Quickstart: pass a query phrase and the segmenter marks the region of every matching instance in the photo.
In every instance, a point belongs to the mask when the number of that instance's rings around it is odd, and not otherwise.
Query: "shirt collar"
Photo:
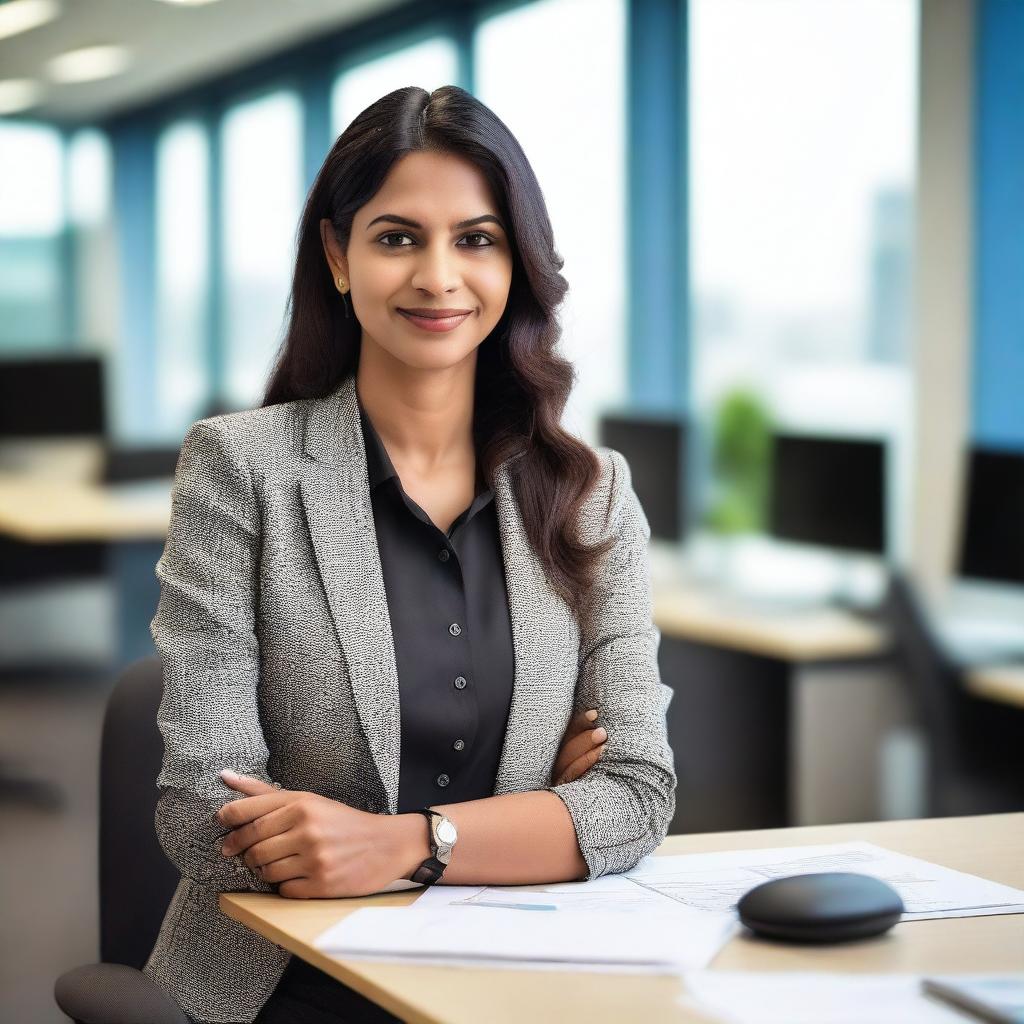
[[[391,477],[397,477],[397,472],[380,438],[357,396],[367,458],[368,483],[371,490]]]
[[[400,486],[400,481],[396,470],[386,449],[356,393],[357,401],[366,449],[369,490],[373,491],[376,487],[392,477],[396,478],[396,484]],[[481,506],[493,497],[493,489],[485,487],[474,499],[474,504]]]

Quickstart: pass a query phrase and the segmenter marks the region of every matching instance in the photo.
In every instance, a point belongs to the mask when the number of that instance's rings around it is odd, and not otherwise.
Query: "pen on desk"
[[[556,905],[546,904],[532,904],[510,903],[491,901],[473,901],[460,904],[466,906],[483,906],[513,909],[534,910],[554,911],[558,909]]]

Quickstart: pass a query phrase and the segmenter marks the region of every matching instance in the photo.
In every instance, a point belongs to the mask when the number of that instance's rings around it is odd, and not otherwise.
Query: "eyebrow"
[[[422,230],[422,225],[411,219],[392,214],[384,214],[377,217],[367,225],[367,231],[375,224],[382,221],[390,222]],[[450,225],[453,231],[487,222],[493,222],[505,231],[504,225],[498,218],[492,215],[483,215]]]

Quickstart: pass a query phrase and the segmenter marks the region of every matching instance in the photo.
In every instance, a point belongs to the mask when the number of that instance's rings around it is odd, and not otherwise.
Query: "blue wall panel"
[[[972,428],[975,442],[997,446],[1024,447],[1024,3],[1019,0],[986,0],[980,5],[976,39],[975,152],[975,296],[972,398]]]

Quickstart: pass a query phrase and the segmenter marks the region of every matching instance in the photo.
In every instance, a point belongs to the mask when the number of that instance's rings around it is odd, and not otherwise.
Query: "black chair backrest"
[[[123,482],[174,477],[181,446],[120,447],[108,444],[106,448],[103,472],[103,482],[110,484]]]
[[[935,635],[921,600],[911,582],[899,572],[893,572],[885,600],[885,611],[898,654],[906,670],[912,696],[929,743],[932,776],[944,779],[961,770],[969,748],[973,708],[963,685],[961,669],[946,653]]]
[[[100,953],[102,962],[124,964],[142,969],[153,947],[163,918],[180,876],[157,841],[154,822],[157,795],[156,780],[162,764],[163,742],[157,724],[157,713],[162,693],[162,665],[157,655],[131,663],[121,674],[108,699],[102,730],[100,780],[99,860],[100,874]]]

